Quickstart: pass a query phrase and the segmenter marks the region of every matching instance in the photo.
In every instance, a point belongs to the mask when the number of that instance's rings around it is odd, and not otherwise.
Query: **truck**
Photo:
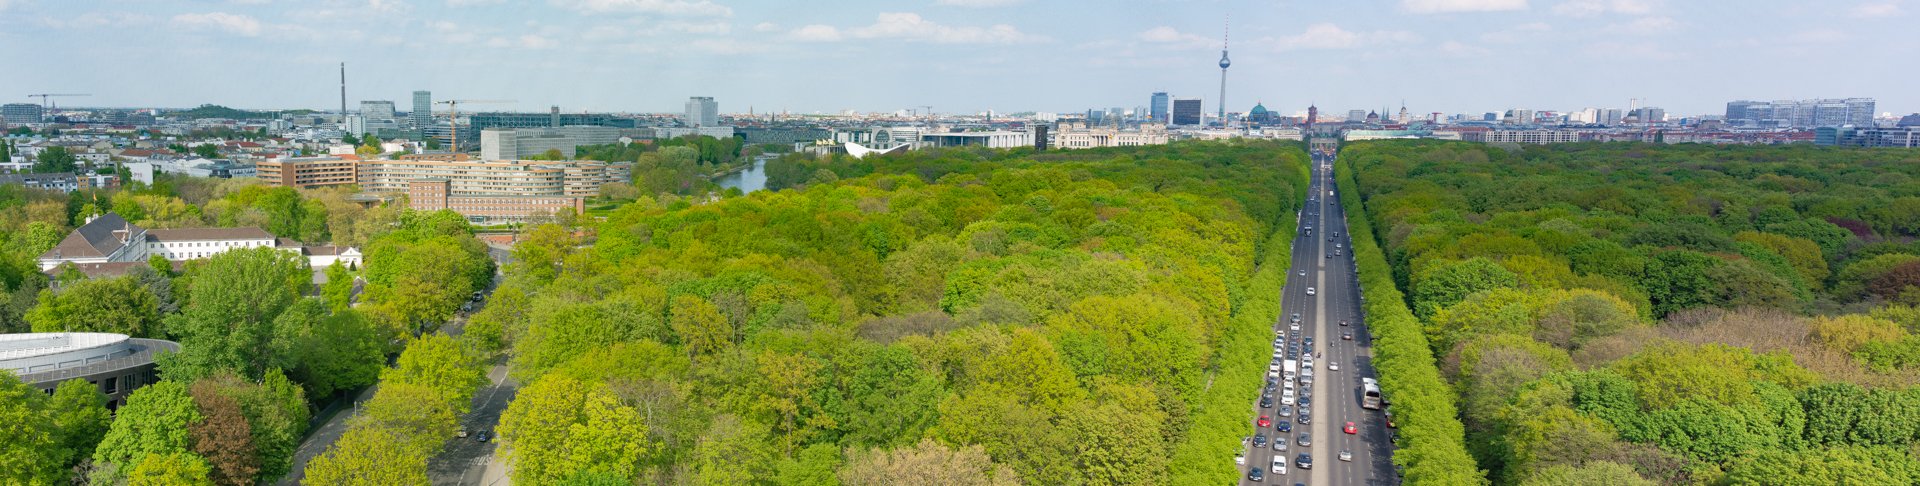
[[[1297,376],[1299,368],[1296,360],[1290,360],[1284,360],[1283,366],[1284,376],[1290,379]]]

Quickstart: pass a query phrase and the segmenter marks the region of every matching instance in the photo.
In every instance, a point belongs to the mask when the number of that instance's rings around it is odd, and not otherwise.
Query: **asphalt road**
[[[1265,434],[1269,446],[1256,448],[1248,444],[1240,484],[1261,484],[1247,480],[1247,469],[1262,468],[1264,483],[1324,485],[1390,485],[1399,483],[1391,463],[1391,444],[1381,412],[1360,407],[1360,378],[1375,376],[1370,361],[1370,336],[1365,327],[1343,209],[1336,198],[1327,196],[1334,186],[1324,165],[1332,163],[1333,157],[1313,154],[1313,178],[1309,198],[1299,217],[1300,225],[1282,297],[1282,314],[1275,324],[1276,337],[1284,337],[1287,344],[1303,344],[1303,337],[1314,338],[1315,380],[1310,386],[1309,405],[1294,408],[1308,410],[1312,418],[1308,424],[1297,424],[1299,414],[1280,418],[1281,393],[1277,390],[1272,408],[1261,408],[1255,396],[1249,435]],[[1258,427],[1255,418],[1263,414],[1275,421],[1294,421],[1292,432],[1279,432],[1274,426]],[[1312,469],[1299,469],[1295,463],[1300,453],[1312,455]],[[1271,465],[1276,456],[1283,458],[1286,474],[1273,474]],[[1290,317],[1297,312],[1301,317],[1301,332],[1290,331]],[[1288,445],[1284,451],[1273,451],[1271,442],[1284,439]],[[1311,434],[1311,446],[1300,446],[1297,440],[1302,433]],[[1343,432],[1345,423],[1354,422],[1358,433],[1350,435]],[[1342,461],[1337,458],[1342,450],[1352,452],[1352,461]],[[1352,340],[1341,339],[1343,332],[1352,332]],[[1307,295],[1308,287],[1315,289],[1315,295]]]

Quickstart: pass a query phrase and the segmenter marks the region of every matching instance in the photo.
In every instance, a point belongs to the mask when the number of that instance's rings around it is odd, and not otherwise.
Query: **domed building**
[[[1261,124],[1272,124],[1277,121],[1275,116],[1262,104],[1258,102],[1252,109],[1248,111],[1247,120],[1252,123]]]
[[[112,410],[125,403],[126,396],[139,387],[156,382],[155,359],[158,354],[177,352],[180,344],[165,340],[132,338],[125,334],[80,332],[45,333],[0,334],[0,370],[12,374],[23,382],[50,393],[61,383],[70,380],[87,380],[108,397],[107,408]]]

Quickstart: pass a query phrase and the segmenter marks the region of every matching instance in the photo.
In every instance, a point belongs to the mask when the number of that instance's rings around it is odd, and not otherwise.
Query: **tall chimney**
[[[340,71],[340,112],[342,116],[343,123],[347,114],[346,80],[344,66],[344,62],[341,62],[339,67]]]

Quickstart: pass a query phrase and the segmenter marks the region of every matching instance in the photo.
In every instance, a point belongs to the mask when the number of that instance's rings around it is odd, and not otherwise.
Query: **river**
[[[741,171],[724,175],[715,180],[716,184],[723,188],[739,188],[744,194],[764,190],[767,183],[767,176],[765,172],[765,164],[771,157],[755,157],[752,166]]]

